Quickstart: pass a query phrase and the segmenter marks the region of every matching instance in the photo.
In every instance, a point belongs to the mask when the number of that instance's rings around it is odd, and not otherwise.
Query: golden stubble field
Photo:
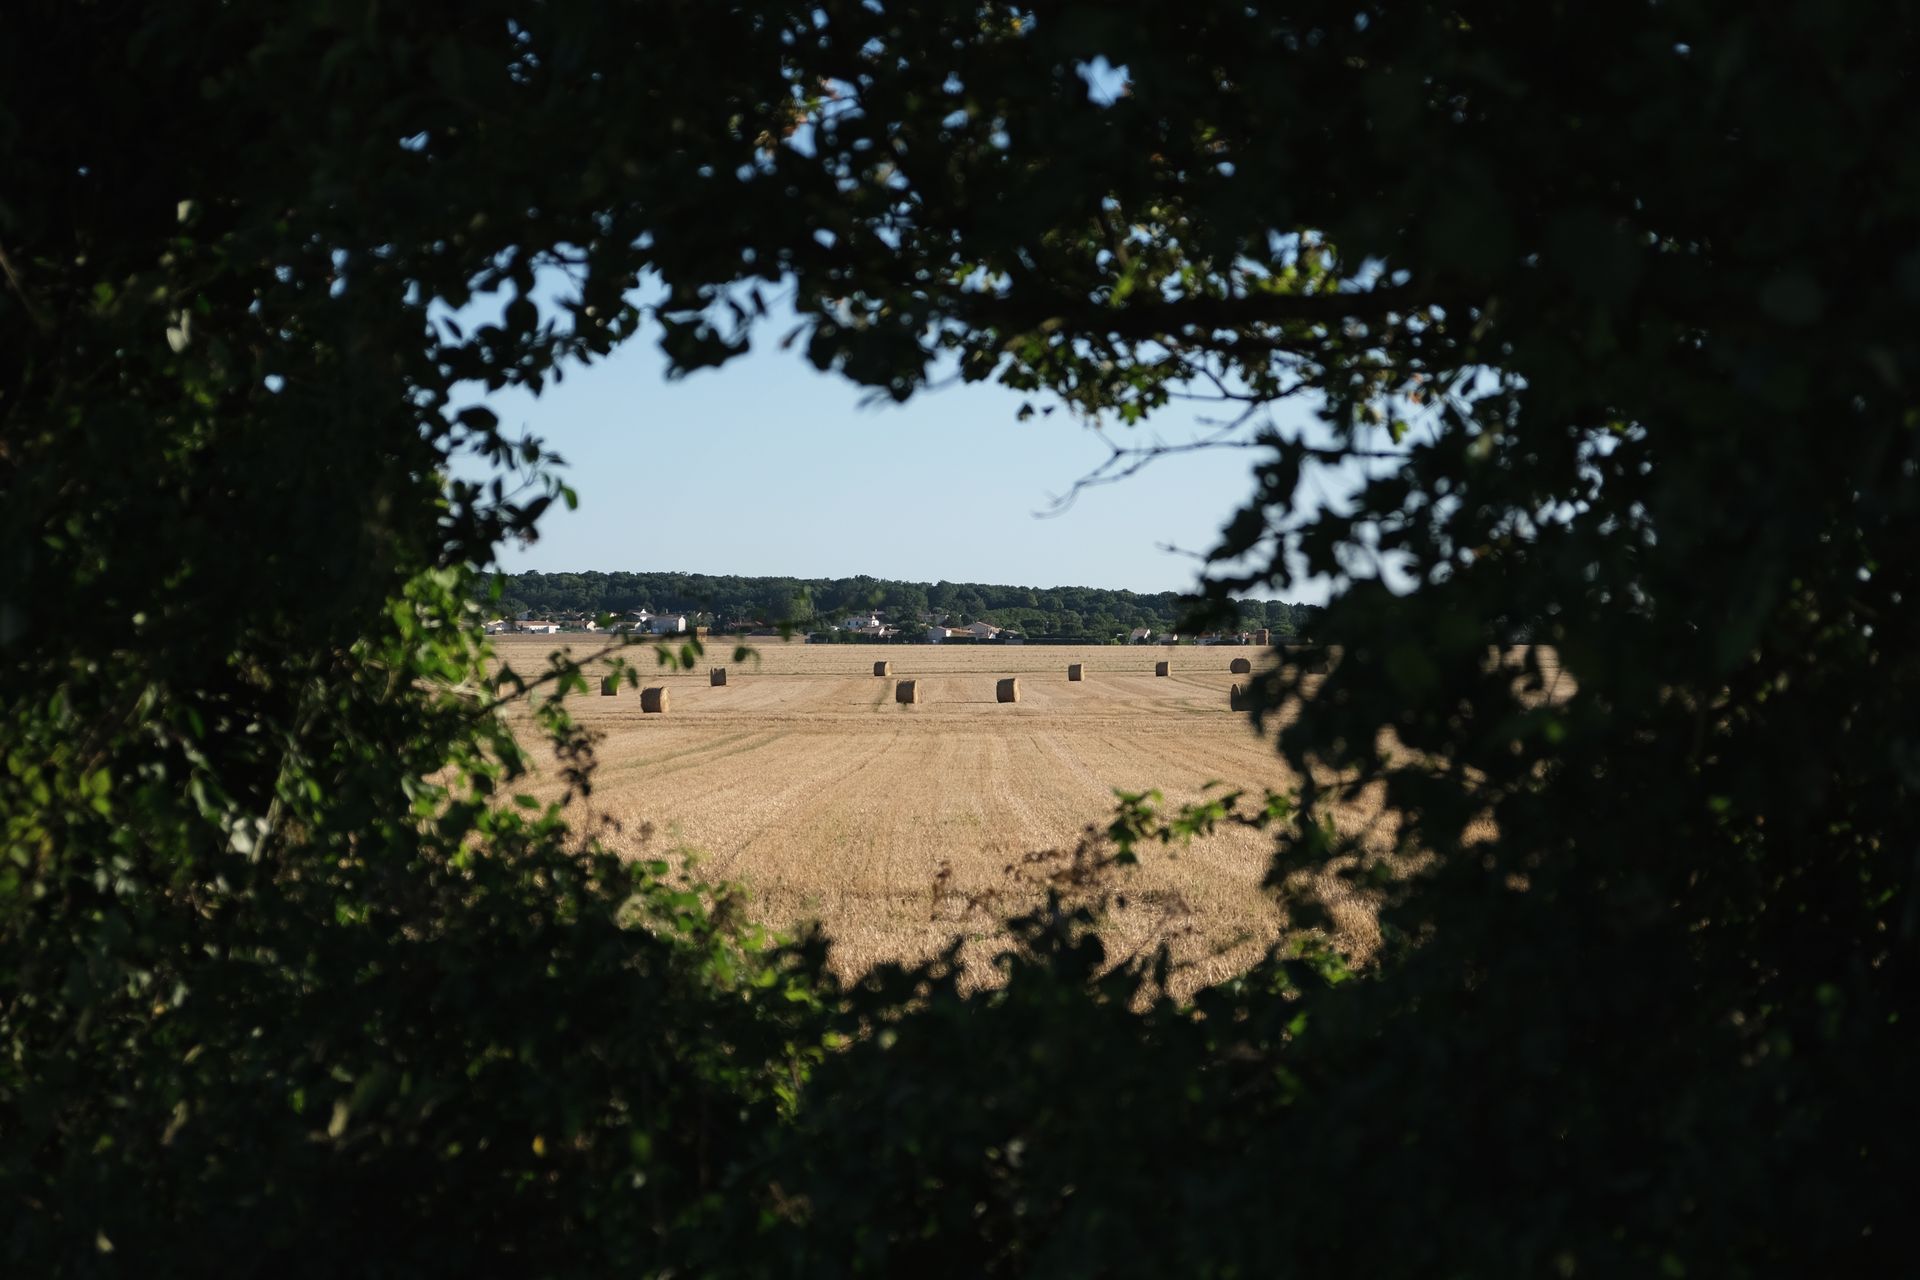
[[[1004,915],[1040,899],[1028,855],[1070,847],[1088,826],[1111,820],[1115,790],[1161,789],[1171,804],[1199,798],[1210,780],[1253,791],[1292,786],[1271,745],[1228,705],[1232,658],[1272,661],[1272,651],[1234,647],[866,646],[755,640],[756,659],[731,662],[732,640],[710,645],[709,662],[728,667],[728,684],[712,688],[706,671],[655,674],[650,649],[626,651],[671,696],[667,714],[643,714],[638,689],[573,697],[576,719],[601,734],[593,793],[578,816],[612,819],[614,847],[651,856],[697,855],[704,878],[741,882],[752,891],[756,918],[783,929],[818,919],[834,940],[834,966],[849,975],[884,960],[925,958],[959,935],[989,946]],[[1172,850],[1150,845],[1121,884],[1126,903],[1105,922],[1109,943],[1123,950],[1171,939],[1186,987],[1223,978],[1251,963],[1288,926],[1284,904],[1259,887],[1270,863],[1271,837],[1235,827]],[[1340,945],[1363,957],[1378,940],[1370,909],[1340,882],[1324,875],[1311,889],[1326,894]],[[1365,798],[1338,811],[1335,823],[1385,853],[1394,835]],[[497,654],[524,676],[539,670],[560,637],[501,637]],[[893,685],[903,677],[920,680],[922,703],[896,704]],[[995,681],[1019,678],[1019,702],[996,704]],[[875,660],[892,661],[893,679],[872,675]],[[1066,679],[1071,662],[1085,664],[1084,682]],[[569,637],[577,652],[592,651],[585,637]],[[1160,660],[1172,663],[1168,678],[1153,674]]]

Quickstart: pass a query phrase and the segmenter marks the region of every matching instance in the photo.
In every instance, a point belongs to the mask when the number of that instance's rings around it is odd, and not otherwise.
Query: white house
[[[929,642],[938,643],[947,639],[954,633],[947,628],[940,626],[931,626],[927,628],[926,637]]]
[[[653,634],[674,634],[686,631],[688,623],[687,615],[682,614],[657,615],[646,625]]]
[[[1154,634],[1150,628],[1140,627],[1129,631],[1128,638],[1129,643],[1145,643],[1150,642]]]
[[[1000,628],[982,621],[975,621],[963,629],[965,634],[969,634],[977,640],[991,640],[999,634]]]
[[[505,633],[511,625],[504,620],[495,618],[487,621],[484,625],[484,633],[490,635]]]
[[[870,632],[886,625],[877,611],[863,616],[851,616],[845,619],[842,624],[844,629],[863,632]]]
[[[558,623],[545,620],[527,620],[519,623],[516,629],[522,632],[536,634],[558,634],[562,628]]]

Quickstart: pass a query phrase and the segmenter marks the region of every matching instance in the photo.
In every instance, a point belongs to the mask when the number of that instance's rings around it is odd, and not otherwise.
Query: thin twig
[[[0,246],[0,273],[4,273],[9,285],[20,299],[29,318],[43,331],[51,329],[52,325],[51,321],[39,308],[26,289],[4,246]]]

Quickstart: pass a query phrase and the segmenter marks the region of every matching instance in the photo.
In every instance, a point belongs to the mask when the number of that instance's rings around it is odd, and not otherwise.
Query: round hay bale
[[[892,664],[887,661],[876,661],[873,666],[873,673],[875,677],[886,677],[892,675]]]
[[[1018,678],[1004,678],[997,681],[996,692],[996,702],[1001,703],[1017,703],[1019,699]]]
[[[1229,695],[1230,709],[1234,711],[1244,711],[1248,709],[1251,701],[1250,692],[1240,684],[1236,682],[1231,686]]]
[[[668,690],[662,686],[652,686],[642,690],[642,711],[648,713],[666,713],[669,708]]]
[[[1230,663],[1230,674],[1247,674],[1251,672],[1251,662],[1245,658],[1234,658]]]
[[[618,680],[616,676],[608,675],[601,680],[601,695],[611,697],[618,695]]]
[[[718,687],[727,685],[727,669],[723,667],[710,668],[710,686]]]
[[[1170,676],[1170,662],[1166,661],[1156,662],[1155,673],[1156,677],[1166,677]]]
[[[1084,664],[1075,663],[1068,666],[1067,671],[1067,679],[1071,682],[1080,682],[1084,680]]]
[[[917,704],[920,700],[918,680],[903,680],[897,682],[895,692],[896,702],[903,704]]]

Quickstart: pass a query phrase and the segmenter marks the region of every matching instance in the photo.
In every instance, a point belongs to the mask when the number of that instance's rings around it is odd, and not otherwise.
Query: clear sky
[[[503,550],[499,566],[509,571],[645,570],[821,577],[867,574],[887,578],[1185,591],[1195,587],[1199,564],[1163,546],[1204,553],[1250,487],[1248,451],[1226,450],[1162,458],[1135,477],[1084,492],[1064,515],[1035,517],[1108,455],[1100,435],[1061,411],[1018,422],[1019,395],[995,386],[954,386],[918,395],[904,405],[863,405],[864,391],[836,376],[816,373],[796,351],[777,350],[778,324],[758,331],[755,351],[719,369],[669,383],[661,355],[645,335],[538,397],[501,393],[488,400],[507,428],[531,431],[566,459],[565,476],[580,498],[577,512],[556,508],[544,518],[536,544]],[[1178,405],[1144,428],[1107,427],[1128,444],[1187,438],[1199,414]],[[1317,601],[1323,592],[1298,590],[1289,597]]]

